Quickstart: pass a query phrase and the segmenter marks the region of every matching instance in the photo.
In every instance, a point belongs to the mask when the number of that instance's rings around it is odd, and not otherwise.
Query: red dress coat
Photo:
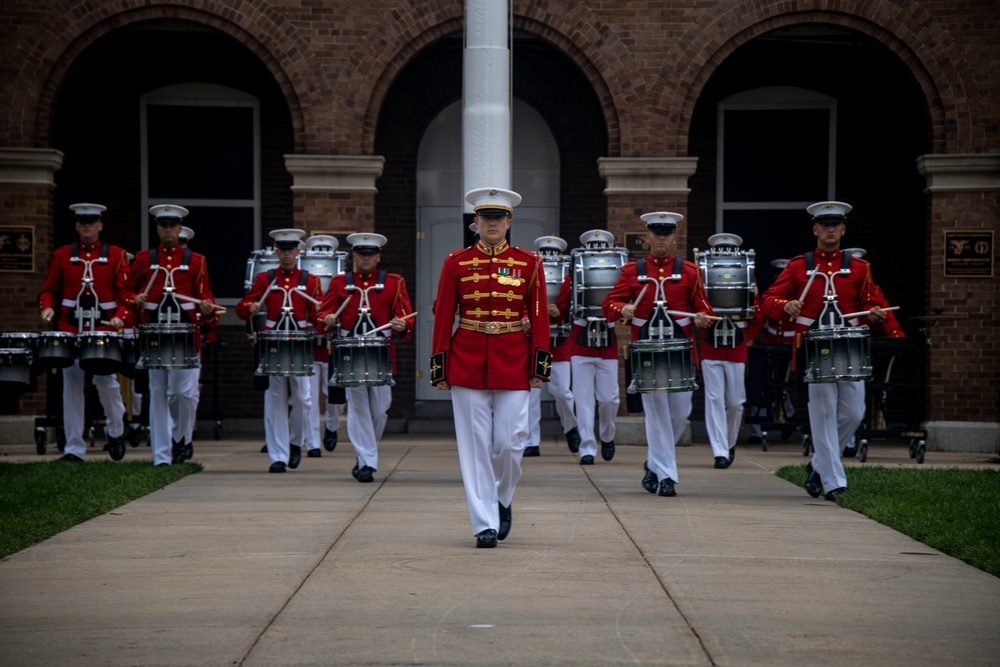
[[[59,330],[71,333],[78,333],[78,327],[70,322],[82,285],[85,265],[83,261],[74,261],[71,244],[56,249],[45,280],[39,295],[39,309],[53,308]],[[126,252],[117,246],[108,246],[106,261],[101,261],[103,243],[99,240],[92,244],[78,244],[78,257],[90,263],[93,280],[92,290],[106,321],[115,316],[125,319],[127,311],[119,306],[119,295],[126,283],[129,272],[129,264]],[[102,331],[108,331],[112,328],[106,325],[96,327]]]
[[[755,308],[753,317],[749,320],[742,320],[743,327],[740,327],[741,339],[734,345],[714,345],[716,328],[723,323],[716,322],[702,330],[699,351],[700,358],[706,360],[727,361],[746,364],[748,360],[747,346],[761,333],[765,319],[759,295],[755,295]]]
[[[286,292],[300,285],[303,272],[297,268],[287,271],[279,268],[274,271],[275,287],[280,289],[272,289],[266,297],[264,305],[267,315],[265,330],[272,329],[281,315]],[[245,321],[251,317],[250,306],[259,301],[271,284],[266,271],[257,275],[251,288],[236,307],[236,315]],[[300,330],[307,330],[313,321],[316,308],[313,303],[302,297],[299,292],[291,292],[290,301],[293,317]],[[305,294],[319,301],[322,297],[321,284],[316,276],[306,273]]]
[[[345,301],[349,302],[339,316],[338,335],[350,336],[360,316],[361,293],[356,289],[349,289],[345,274],[340,274],[332,277],[325,296],[315,318],[316,331],[325,332],[326,327],[322,320],[327,316],[335,313]],[[371,289],[368,293],[369,314],[376,328],[387,324],[394,318],[402,318],[413,312],[410,299],[402,276],[394,273],[386,273],[382,290]],[[413,334],[413,318],[406,320],[406,329],[401,332],[394,332],[390,340],[390,359],[395,369],[395,341],[409,339]],[[354,286],[363,290],[375,285],[378,275],[377,271],[366,275],[355,271],[352,276]]]
[[[631,340],[638,340],[642,324],[652,316],[656,285],[650,281],[639,282],[636,262],[628,262],[623,267],[622,272],[615,285],[602,303],[603,312],[609,321],[621,320],[621,309],[635,300],[645,285],[649,286],[636,308],[631,324]],[[668,280],[663,284],[668,309],[693,313],[714,314],[701,278],[701,273],[697,265],[684,260],[679,281]],[[659,279],[673,274],[676,260],[671,254],[661,260],[651,255],[645,259],[646,275]],[[688,339],[693,339],[692,322],[671,315]]]
[[[178,244],[168,249],[162,244],[156,249],[158,262],[161,269],[154,272],[151,266],[150,250],[143,250],[136,254],[128,279],[119,295],[119,304],[133,310],[141,310],[140,322],[144,323],[155,322],[155,313],[164,295],[166,275],[162,269],[175,269],[181,265],[186,250]],[[208,300],[214,303],[214,299],[208,283],[207,262],[203,255],[192,251],[186,270],[173,271],[175,293],[199,300]],[[218,319],[218,314],[203,316],[197,303],[179,300],[183,312],[187,321],[199,325]],[[147,295],[147,302],[141,309],[135,305],[135,297],[144,291],[152,276],[153,280]],[[200,350],[202,337],[196,336],[196,346]]]
[[[808,281],[805,257],[801,255],[791,259],[786,267],[763,296],[764,314],[769,318],[782,321],[786,327],[794,325],[796,333],[796,347],[800,344],[801,334],[807,330],[819,315],[823,306],[827,281],[817,275],[804,299],[800,315],[793,323],[784,310],[784,305],[790,301],[799,299]],[[856,257],[851,259],[850,274],[834,274],[842,268],[843,254],[839,249],[831,253],[817,249],[814,254],[816,266],[828,276],[833,275],[833,285],[836,295],[836,302],[842,314],[847,314],[867,310],[876,306],[884,307],[885,301],[881,290],[872,278],[870,265],[866,260]],[[883,324],[874,328],[882,330],[888,337],[904,337],[903,333],[894,317],[887,318]],[[869,324],[867,315],[852,319],[851,325]]]
[[[481,242],[450,254],[445,260],[440,276],[435,306],[430,379],[432,384],[444,381],[451,385],[482,390],[528,390],[532,376],[548,380],[551,369],[550,336],[543,268],[540,257],[532,252],[511,246],[505,242],[492,247]],[[522,326],[522,315],[530,321],[530,331],[526,333]],[[455,329],[455,315],[459,318]]]

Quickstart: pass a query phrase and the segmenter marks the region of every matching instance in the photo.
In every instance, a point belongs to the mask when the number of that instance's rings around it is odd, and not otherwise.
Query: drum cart
[[[46,414],[42,417],[36,417],[34,421],[34,437],[37,455],[45,455],[47,451],[47,434],[50,427],[55,429],[56,440],[59,451],[63,451],[66,443],[66,436],[63,428],[62,411],[62,374],[60,369],[53,368],[46,370]]]
[[[897,338],[893,339],[876,339],[871,342],[872,365],[873,369],[872,379],[866,383],[866,413],[861,426],[856,433],[857,455],[861,462],[866,462],[869,451],[868,442],[875,438],[896,439],[909,439],[909,457],[920,463],[925,462],[927,431],[919,427],[923,416],[924,364],[928,342],[921,338]]]
[[[745,417],[745,423],[758,425],[762,432],[762,450],[767,452],[769,433],[780,432],[782,441],[788,440],[795,431],[807,432],[807,407],[803,399],[804,394],[799,375],[791,370],[792,346],[780,344],[756,344],[748,347],[747,408],[757,408],[748,411]],[[790,416],[789,405],[795,410]]]

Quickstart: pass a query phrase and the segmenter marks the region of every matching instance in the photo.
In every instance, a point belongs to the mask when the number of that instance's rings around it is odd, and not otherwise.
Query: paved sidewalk
[[[654,497],[640,488],[645,448],[620,446],[614,461],[583,468],[555,438],[543,441],[542,457],[524,460],[525,474],[514,501],[512,535],[495,550],[475,550],[453,439],[405,436],[385,438],[375,484],[359,484],[349,475],[354,456],[348,443],[283,475],[267,474],[268,461],[256,440],[197,441],[195,458],[206,470],[0,561],[0,665],[597,665],[618,664],[818,667],[822,665],[995,665],[1000,663],[1000,580],[832,503],[814,499],[772,473],[783,464],[804,464],[800,444],[771,444],[769,451],[740,445],[733,468],[715,471],[707,444],[679,449],[680,479],[677,498]],[[904,444],[872,445],[867,465],[912,465]],[[990,466],[994,457],[930,452],[924,465]],[[38,460],[32,444],[0,449],[6,460]],[[148,456],[148,447],[128,450],[127,460]]]

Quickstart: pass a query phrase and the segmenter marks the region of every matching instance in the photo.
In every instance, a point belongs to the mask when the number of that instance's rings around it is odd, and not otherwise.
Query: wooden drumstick
[[[811,286],[811,284],[816,276],[818,271],[818,268],[812,272],[798,301],[803,302]]]
[[[272,290],[275,286],[277,278],[275,278],[270,284],[263,294],[261,298],[257,303],[259,309],[264,307],[264,303],[268,295]]]
[[[690,317],[692,318],[697,316],[697,314],[689,312],[672,310],[666,310],[667,314],[675,316],[684,317]],[[718,321],[722,321],[724,318],[717,316],[709,315],[705,315],[709,320]]]
[[[373,334],[386,329],[393,325],[391,322],[376,328],[361,335],[368,335]],[[411,318],[417,315],[417,311],[404,316],[400,319],[406,320]]]
[[[314,305],[320,306],[322,302],[304,293],[304,288],[298,287],[294,287],[291,291],[296,293],[314,304]]]
[[[348,304],[350,300],[351,294],[348,295],[348,296],[333,315],[335,322],[339,317]]]
[[[201,300],[181,294],[174,293],[174,297],[181,300],[200,304]],[[211,303],[212,307],[220,314],[224,313],[226,312],[226,308],[215,303]]]
[[[643,297],[649,286],[648,282],[642,289],[636,298],[633,302],[628,304],[634,307],[641,301]],[[626,321],[623,317],[622,320],[624,322]],[[631,320],[631,318],[628,319]]]
[[[858,317],[866,315],[870,315],[873,309],[868,309],[870,310],[860,311],[843,315],[844,319],[850,319],[848,318]],[[885,312],[898,310],[901,308],[898,306],[882,308]]]

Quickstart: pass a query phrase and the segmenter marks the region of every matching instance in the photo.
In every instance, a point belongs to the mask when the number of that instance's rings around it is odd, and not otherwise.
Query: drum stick
[[[304,292],[303,289],[304,288],[296,287],[291,289],[291,291],[296,293],[311,302],[315,305],[321,305],[321,301],[311,297]]]
[[[855,312],[853,313],[849,313],[843,316],[846,319],[867,315],[871,313],[873,309],[868,310]],[[882,308],[883,311],[893,311],[898,310],[901,308],[898,306]]]
[[[158,272],[159,271],[153,271],[150,279],[142,293],[144,295],[148,295],[149,290],[150,290]]]
[[[393,325],[391,322],[376,328],[361,335],[368,335],[373,334],[386,329]],[[414,312],[399,318],[404,320],[409,319],[417,315],[417,312]]]
[[[337,320],[342,312],[348,304],[350,300],[350,294],[348,296],[333,315],[334,320]]]
[[[695,313],[672,310],[666,310],[667,314],[675,316],[684,317],[695,317],[698,315]],[[724,320],[723,318],[718,316],[709,315],[705,315],[709,320],[718,321]]]
[[[803,291],[799,299],[800,302],[804,300],[819,269],[813,271],[809,278]]]
[[[181,294],[174,293],[174,297],[181,300],[200,304],[201,300]],[[222,314],[227,312],[226,308],[212,302],[212,306],[218,314]]]
[[[641,301],[644,295],[647,290],[649,285],[648,286],[648,282],[642,289],[636,298],[630,305],[634,307]],[[623,317],[621,322],[627,322]]]
[[[259,308],[263,308],[265,300],[269,293],[274,287],[276,283],[276,277],[270,284],[263,294],[261,298],[257,304]]]

